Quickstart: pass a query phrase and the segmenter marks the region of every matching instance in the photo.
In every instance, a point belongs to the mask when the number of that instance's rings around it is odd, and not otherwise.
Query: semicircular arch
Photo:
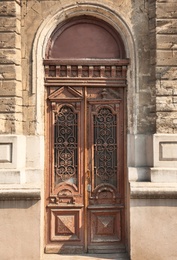
[[[43,59],[45,59],[46,51],[49,40],[52,34],[60,24],[65,23],[67,19],[71,19],[79,17],[83,17],[83,15],[87,15],[100,20],[106,23],[115,30],[122,40],[124,47],[126,57],[130,59],[130,63],[129,67],[127,80],[128,84],[128,95],[133,98],[135,90],[135,85],[137,88],[137,72],[136,74],[137,63],[135,45],[131,31],[125,20],[117,13],[106,6],[102,5],[97,6],[96,4],[82,4],[82,9],[77,5],[73,4],[62,8],[61,7],[52,14],[49,15],[41,25],[38,30],[35,37],[34,41],[32,54],[33,58],[32,71],[33,76],[32,79],[32,93],[36,93],[36,134],[44,134],[44,121],[43,117],[44,105],[44,84],[42,79],[44,79]],[[129,132],[133,132],[136,127],[136,121],[133,115],[135,109],[131,109],[130,114],[128,110],[129,123],[130,122],[134,121],[131,126]],[[132,98],[129,99],[131,104],[127,106],[132,108],[133,102]]]
[[[110,59],[115,58],[119,59],[126,58],[125,50],[123,42],[119,33],[112,27],[108,24],[100,19],[96,19],[90,16],[80,16],[73,19],[66,20],[64,24],[60,24],[53,32],[47,45],[46,56],[47,59],[61,59],[90,58],[99,59],[108,58]]]

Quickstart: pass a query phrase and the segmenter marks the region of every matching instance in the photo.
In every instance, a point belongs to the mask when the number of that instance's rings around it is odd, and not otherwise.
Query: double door
[[[71,86],[63,86],[59,87],[53,86],[47,88],[46,117],[46,127],[47,131],[46,138],[46,226],[46,247],[45,249],[47,253],[81,253],[85,252],[94,253],[107,253],[125,251],[125,203],[124,170],[124,88],[119,87]]]

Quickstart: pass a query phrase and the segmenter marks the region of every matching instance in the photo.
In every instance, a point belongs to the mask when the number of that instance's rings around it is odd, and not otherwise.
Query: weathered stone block
[[[173,99],[172,96],[162,96],[160,97],[156,97],[156,108],[158,112],[161,111],[166,111],[164,112],[170,111],[168,112],[172,111],[176,111],[177,109],[177,104],[175,103],[173,103]]]
[[[21,36],[15,33],[16,32],[12,33],[8,33],[10,32],[6,33],[2,32],[0,34],[0,48],[15,48],[20,49],[21,45]]]
[[[176,2],[172,2],[168,3],[170,2],[166,3],[168,2],[164,3],[165,2],[161,3],[157,3],[157,12],[156,10],[157,18],[163,19],[161,18],[177,18]]]
[[[158,33],[156,38],[157,42],[157,49],[166,49],[170,50],[171,49],[176,50],[177,48],[177,35],[158,35]]]
[[[16,5],[14,1],[2,1],[4,2],[0,2],[0,16],[16,16]]]
[[[22,134],[22,113],[16,113],[12,112],[14,113],[0,113],[0,134],[16,134],[14,133]]]
[[[0,81],[0,95],[1,97],[6,96],[6,97],[9,96],[16,96],[20,97],[22,96],[21,83],[21,82],[13,80],[8,81],[4,80],[2,81]]]
[[[177,71],[176,67],[166,66],[165,67],[163,66],[164,67],[157,66],[156,69],[157,78],[160,79],[165,79],[169,81],[174,80],[176,80],[177,78]],[[174,87],[176,86],[174,85],[173,85]]]
[[[14,79],[21,80],[21,68],[22,67],[13,65],[9,65],[3,66],[5,65],[0,65],[0,79],[6,79],[6,80],[10,79]]]
[[[168,19],[161,19],[163,20],[157,19],[157,29],[156,27],[157,34],[176,34],[177,32],[177,22],[175,18],[174,20]]]
[[[15,69],[15,65],[9,65],[3,66],[5,65],[0,65],[0,79],[15,79],[16,77]]]
[[[17,19],[14,17],[4,17],[0,19],[0,32],[12,32],[16,31],[16,25]]]
[[[157,50],[157,65],[159,66],[166,65],[164,66],[172,65],[172,66],[176,65],[177,55],[177,51],[171,50]]]
[[[162,80],[160,77],[157,81],[156,88],[156,93],[158,96],[169,95],[167,96],[171,95],[171,97],[174,93],[174,89],[177,88],[176,81],[174,80],[175,81],[171,80]]]
[[[157,133],[173,133],[171,134],[177,133],[177,115],[176,111],[172,112],[161,111],[156,113],[157,117],[156,123],[157,129]]]
[[[22,100],[21,98],[13,97],[0,97],[0,113],[8,113],[17,112],[21,112],[22,108]]]
[[[17,65],[20,65],[21,63],[21,51],[17,49],[0,49],[0,64],[13,64],[13,63]]]

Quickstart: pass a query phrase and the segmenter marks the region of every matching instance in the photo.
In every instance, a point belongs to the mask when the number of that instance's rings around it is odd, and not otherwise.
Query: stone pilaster
[[[176,1],[165,1],[157,0],[156,21],[157,25],[156,30],[157,54],[157,61],[156,74],[157,78],[156,91],[156,98],[157,120],[157,133],[164,133],[173,134],[177,133],[177,87],[176,83],[177,77],[177,72],[176,68],[177,60],[177,20]]]
[[[21,11],[20,2],[16,0],[17,1],[1,1],[0,4],[0,123],[1,127],[0,129],[0,133],[7,134],[22,134],[22,100],[21,67]]]
[[[176,1],[168,1],[156,0],[156,114],[157,118],[156,123],[156,133],[154,136],[154,168],[151,169],[151,182],[177,182],[177,87],[176,83],[177,77],[176,63],[177,59],[177,20]]]

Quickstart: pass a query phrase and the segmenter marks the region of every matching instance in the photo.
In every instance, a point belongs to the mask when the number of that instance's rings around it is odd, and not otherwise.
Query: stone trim
[[[22,135],[7,135],[3,134],[1,135],[0,136],[0,169],[4,169],[2,170],[9,169],[22,169],[25,167],[25,163],[26,157],[25,159],[26,143],[26,137]]]
[[[171,184],[163,183],[165,184],[160,183],[156,184],[148,182],[140,183],[130,183],[130,198],[133,199],[177,199],[177,184]]]
[[[158,167],[162,168],[162,167],[166,168],[177,167],[177,134],[167,134],[163,133],[165,134],[155,134],[153,137],[154,149],[154,167]]]
[[[43,134],[44,132],[43,112],[44,102],[44,82],[40,79],[44,79],[43,59],[45,58],[45,53],[47,44],[52,33],[59,24],[66,20],[66,15],[68,19],[84,14],[83,13],[102,20],[106,22],[116,30],[121,36],[125,45],[127,56],[132,61],[129,66],[128,75],[133,76],[128,81],[128,88],[134,91],[138,84],[136,81],[138,79],[134,76],[136,75],[137,64],[136,49],[132,34],[127,22],[122,19],[119,14],[111,11],[108,6],[100,5],[94,4],[85,4],[85,3],[81,5],[75,4],[61,8],[59,5],[59,9],[49,15],[41,25],[38,30],[34,39],[32,55],[33,59],[32,72],[32,93],[36,95],[36,123],[36,134]]]
[[[0,187],[0,201],[11,200],[40,200],[41,198],[41,192],[40,188],[36,188],[22,187],[12,187],[2,186],[4,187]]]
[[[152,168],[151,169],[150,176],[152,177],[150,178],[151,182],[162,183],[177,183],[177,168],[159,168],[161,167],[155,168],[156,167]]]
[[[0,36],[1,40],[0,45],[0,53],[1,57],[0,66],[0,75],[1,87],[2,91],[0,93],[0,110],[1,116],[0,121],[1,129],[1,133],[22,133],[22,126],[23,122],[22,117],[22,86],[21,82],[22,78],[21,71],[21,17],[21,11],[20,0],[13,0],[9,1],[0,1],[0,17],[1,21],[0,30]]]

